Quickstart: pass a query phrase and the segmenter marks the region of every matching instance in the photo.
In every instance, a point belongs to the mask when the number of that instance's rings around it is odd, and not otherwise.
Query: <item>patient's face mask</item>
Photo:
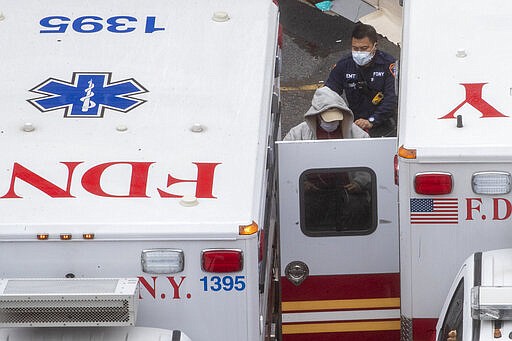
[[[326,121],[320,120],[320,127],[325,131],[329,133],[333,132],[339,127],[340,121],[324,122]]]

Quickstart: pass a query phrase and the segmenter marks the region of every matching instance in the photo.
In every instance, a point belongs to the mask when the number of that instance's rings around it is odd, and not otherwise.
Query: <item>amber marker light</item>
[[[94,239],[95,235],[92,233],[84,233],[83,235],[83,239],[90,240]]]
[[[240,225],[239,228],[239,234],[242,235],[250,235],[254,234],[258,232],[258,227],[257,223],[253,221],[250,225]]]
[[[39,233],[41,234],[37,234],[37,239],[40,240],[48,240],[49,238],[49,234],[47,233]]]
[[[403,145],[399,147],[398,154],[401,157],[407,159],[416,159],[416,149],[409,149],[405,148]]]
[[[60,239],[63,240],[70,240],[72,239],[72,235],[70,234],[60,234]]]

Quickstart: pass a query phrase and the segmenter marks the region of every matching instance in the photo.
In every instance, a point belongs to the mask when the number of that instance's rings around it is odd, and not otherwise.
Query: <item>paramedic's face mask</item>
[[[352,55],[353,59],[358,66],[363,66],[369,63],[372,59],[375,54],[376,48],[376,43],[372,43],[369,38],[366,37],[362,39],[358,39],[352,38]]]

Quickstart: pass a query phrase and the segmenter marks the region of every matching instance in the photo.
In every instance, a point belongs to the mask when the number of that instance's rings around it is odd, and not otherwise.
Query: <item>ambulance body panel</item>
[[[402,148],[398,163],[400,210],[400,255],[402,334],[404,340],[430,340],[435,338],[435,326],[452,282],[466,258],[474,253],[510,247],[512,240],[509,231],[512,197],[509,188],[512,161],[510,136],[512,107],[509,81],[504,70],[508,69],[506,58],[493,58],[489,52],[492,46],[501,46],[510,32],[505,14],[512,10],[512,3],[505,1],[478,2],[471,1],[463,6],[456,2],[437,1],[428,3],[404,1],[404,37],[401,61],[399,131],[398,145]],[[427,178],[431,175],[440,176],[449,186],[447,191],[441,190]],[[503,46],[498,54],[505,56],[512,52],[510,46]],[[422,183],[431,186],[428,190],[421,190]],[[405,155],[404,150],[411,152],[416,156]],[[495,192],[489,188],[501,188]]]
[[[29,10],[7,3],[3,5],[2,46],[12,46],[2,57],[4,78],[16,83],[23,91],[9,83],[3,83],[2,92],[10,100],[4,101],[3,110],[10,113],[3,120],[3,146],[4,163],[10,166],[3,173],[1,184],[2,196],[9,191],[13,164],[18,163],[64,189],[70,177],[64,162],[80,162],[71,178],[71,200],[48,200],[46,194],[16,182],[14,192],[25,200],[3,200],[2,209],[16,214],[5,215],[3,222],[10,225],[39,224],[128,224],[169,221],[178,228],[187,225],[216,224],[221,231],[231,229],[233,236],[239,233],[236,223],[251,222],[260,204],[243,194],[262,189],[264,167],[257,167],[266,157],[265,150],[257,147],[267,142],[261,131],[267,129],[268,119],[260,113],[268,111],[270,100],[272,83],[273,63],[268,63],[268,57],[275,49],[275,42],[266,38],[274,35],[275,25],[268,24],[276,7],[267,3],[238,5],[231,0],[219,6],[229,8],[230,20],[224,23],[211,20],[219,5],[176,6],[171,11],[167,3],[160,1],[149,4],[142,10],[137,2],[110,3],[101,2],[68,4],[64,1],[56,1],[47,6],[34,6]],[[141,94],[132,96],[141,102],[129,113],[116,112],[116,108],[81,119],[70,113],[63,119],[63,109],[41,113],[27,103],[27,99],[39,98],[45,95],[27,92],[51,77],[69,83],[73,75],[82,72],[109,72],[111,84],[131,78],[140,84]],[[163,199],[158,189],[176,195],[195,195],[195,183],[179,183],[167,189],[167,174],[186,180],[194,180],[199,167],[193,163],[216,163],[213,188],[205,193],[214,197],[219,188],[226,188],[224,197],[220,200],[203,200],[200,214],[193,214],[179,205],[179,200]],[[130,184],[143,187],[135,195],[142,196],[134,201],[108,197],[109,209],[97,209],[106,203],[104,198],[84,190],[81,181],[83,174],[95,166],[109,162],[144,162],[150,164],[146,183],[131,181],[130,175],[146,172],[130,172],[130,165],[111,166],[101,174],[101,189],[113,196],[127,196]],[[102,24],[103,28],[97,32],[84,33],[76,32],[76,19],[91,14],[103,20],[82,20]],[[135,30],[125,33],[110,32],[107,21],[115,16],[131,16],[139,21],[117,20]],[[65,33],[38,33],[42,30],[58,30],[40,26],[38,21],[60,15],[70,20],[48,19],[51,24],[68,25]],[[43,212],[27,210],[26,202],[28,196],[46,200]],[[164,30],[145,33],[148,18],[154,18],[156,27]],[[233,167],[223,173],[222,168],[232,164],[244,165],[237,172]],[[203,127],[203,132],[195,133],[190,130],[196,122]],[[31,123],[35,130],[28,133],[22,130],[25,123]],[[91,91],[101,92],[97,84]],[[254,18],[254,12],[260,13],[260,18]],[[222,119],[228,110],[232,115]],[[22,70],[11,65],[23,65]],[[113,216],[112,211],[124,213]],[[85,24],[82,29],[91,29]]]
[[[396,138],[360,139],[278,142],[280,235],[282,310],[282,330],[283,340],[395,340],[399,338],[400,323],[399,318],[400,291],[399,287],[397,189],[393,181],[393,156],[396,150]],[[361,190],[367,194],[365,201],[358,201],[358,193],[346,193],[340,183],[324,190],[329,199],[322,199],[321,190],[307,188],[318,176],[327,181],[337,176],[341,183],[346,176],[358,176],[362,173],[368,175],[369,184]],[[330,201],[336,201],[335,211],[341,212],[334,220],[330,218],[333,208]],[[367,203],[371,207],[351,216]],[[369,219],[361,223],[359,214]],[[333,190],[337,191],[337,196],[329,194]],[[312,213],[308,207],[314,207]]]
[[[499,162],[510,160],[509,117],[511,113],[510,96],[510,83],[504,72],[508,67],[507,55],[512,54],[512,47],[502,43],[509,35],[510,29],[507,23],[507,14],[511,4],[502,0],[493,0],[484,4],[476,0],[463,6],[456,2],[445,2],[441,1],[424,3],[404,2],[404,40],[401,59],[400,94],[400,140],[406,148],[417,148],[417,161],[446,162],[482,161]],[[463,128],[455,129],[457,115],[462,115]],[[491,45],[500,46],[498,55],[490,55]],[[433,20],[440,20],[443,25],[432,25]]]
[[[20,6],[8,1],[0,2],[2,15],[0,44],[6,48],[1,58],[1,92],[0,148],[3,156],[0,178],[0,279],[76,278],[134,278],[139,280],[137,326],[181,331],[183,340],[261,340],[270,338],[271,310],[274,282],[271,275],[275,259],[275,218],[271,217],[274,186],[271,149],[278,125],[277,113],[272,111],[278,102],[276,62],[279,9],[272,1],[242,3],[228,0],[214,3],[172,4],[165,0],[142,4],[136,1],[46,2],[29,1]],[[146,270],[147,252],[163,250],[182,259],[180,270]],[[222,257],[224,251],[234,251],[240,264],[235,272],[208,269],[218,260],[205,265],[205,253],[212,250]],[[252,226],[252,231],[242,235],[241,226]],[[6,303],[0,291],[0,307]],[[0,319],[1,327],[13,327]],[[62,337],[73,333],[62,329]]]

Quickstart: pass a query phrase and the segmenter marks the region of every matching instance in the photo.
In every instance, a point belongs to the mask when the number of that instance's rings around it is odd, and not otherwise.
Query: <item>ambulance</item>
[[[398,162],[400,241],[401,313],[403,340],[447,340],[452,330],[458,340],[490,340],[510,338],[510,309],[512,302],[510,295],[512,261],[509,250],[498,250],[512,247],[511,219],[512,211],[511,180],[512,152],[510,135],[512,110],[512,85],[507,71],[512,48],[506,41],[512,31],[508,18],[512,3],[506,0],[476,1],[405,1],[400,84],[400,122],[398,138]]]
[[[278,132],[279,83],[278,6],[270,0],[189,2],[117,0],[68,1],[0,0],[0,75],[0,155],[0,340],[266,340],[276,333],[278,280],[276,233],[273,145]]]
[[[399,138],[329,141],[278,142],[280,239],[281,244],[282,340],[388,340],[419,341],[492,340],[512,338],[512,279],[511,186],[512,147],[511,143],[512,87],[507,72],[512,48],[506,42],[512,31],[508,17],[512,10],[512,2],[506,0],[478,1],[404,1],[403,6],[403,32],[399,79]],[[342,183],[360,173],[365,173],[370,180],[364,192],[365,200],[345,192],[342,186],[330,185],[312,195],[310,183],[322,178],[327,183]]]

